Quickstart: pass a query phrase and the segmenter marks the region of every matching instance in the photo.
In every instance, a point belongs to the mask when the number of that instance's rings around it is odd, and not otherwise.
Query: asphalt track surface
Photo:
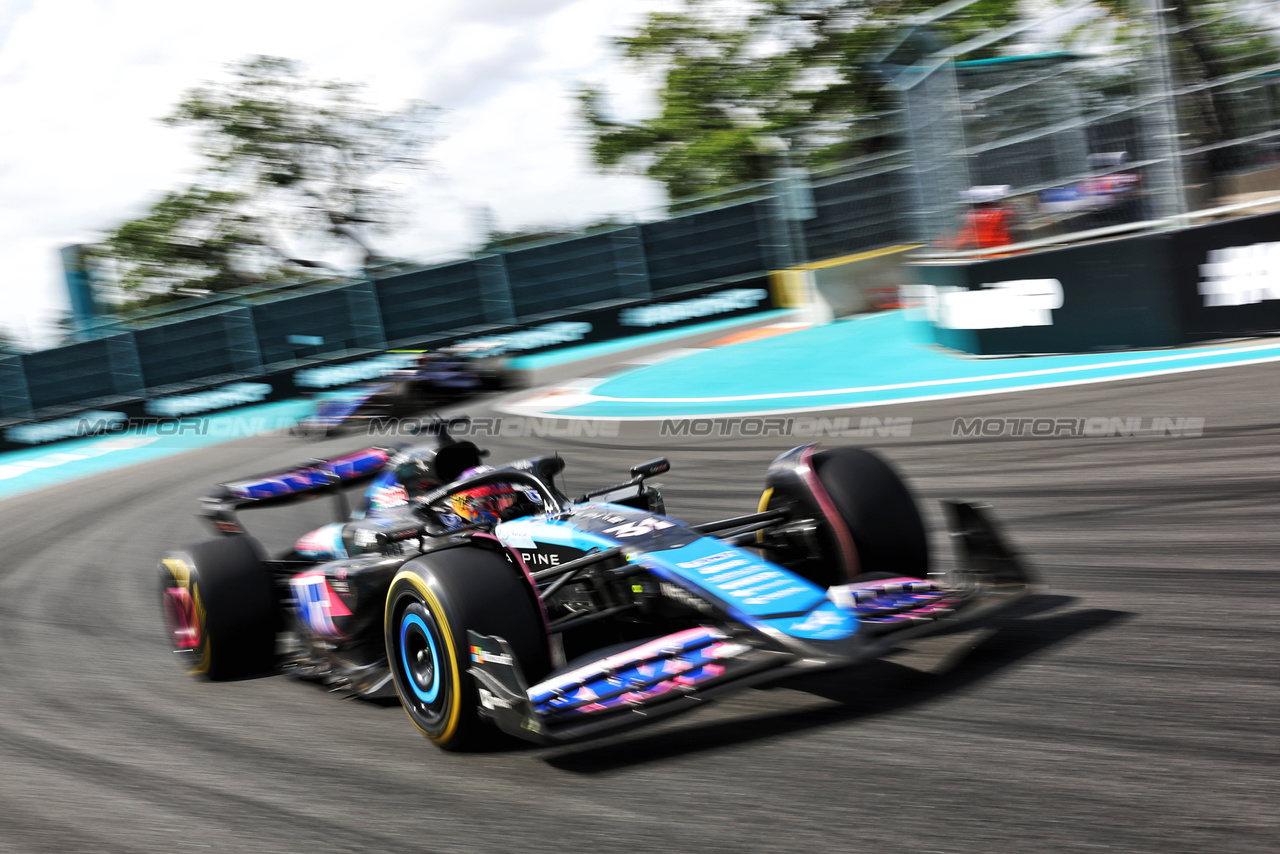
[[[215,684],[187,679],[168,658],[154,586],[155,561],[167,546],[203,536],[191,516],[195,498],[212,482],[355,447],[354,437],[313,444],[284,437],[245,439],[0,501],[5,544],[0,584],[0,850],[23,852],[339,851],[1272,852],[1280,848],[1279,630],[1280,369],[1262,365],[1107,384],[853,411],[853,416],[912,417],[911,437],[865,439],[906,472],[936,529],[938,497],[988,500],[1050,587],[1021,612],[961,636],[930,641],[867,667],[740,694],[654,728],[596,744],[444,755],[418,735],[399,708],[348,700],[283,676]],[[567,459],[570,490],[619,480],[629,465],[666,452],[674,468],[662,478],[670,512],[693,521],[753,510],[762,472],[771,457],[799,439],[662,440],[655,425],[626,423],[612,439],[501,439],[488,442],[499,458],[559,449]],[[1201,437],[955,438],[953,420],[975,417],[1204,417]],[[292,522],[325,509],[312,502]]]

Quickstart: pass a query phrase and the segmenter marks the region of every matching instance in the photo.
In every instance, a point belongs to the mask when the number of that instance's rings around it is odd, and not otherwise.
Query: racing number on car
[[[622,524],[605,529],[603,533],[618,538],[628,538],[647,535],[659,530],[674,527],[674,523],[660,519],[650,517],[648,518]]]

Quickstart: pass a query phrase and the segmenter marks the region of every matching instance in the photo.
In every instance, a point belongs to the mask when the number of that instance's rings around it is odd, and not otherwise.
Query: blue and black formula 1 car
[[[411,417],[447,402],[459,400],[481,392],[503,389],[508,382],[505,358],[490,352],[451,347],[417,354],[413,366],[388,372],[383,378],[362,383],[324,396],[318,400],[314,413],[300,421],[297,433],[310,436],[326,436],[346,429],[394,419]]]
[[[663,459],[635,466],[628,481],[570,500],[554,483],[564,464],[557,455],[489,467],[474,443],[451,440],[444,424],[436,424],[434,444],[400,449],[373,448],[275,474],[224,484],[204,500],[202,515],[225,537],[171,552],[161,561],[161,593],[174,648],[190,672],[218,679],[275,668],[326,682],[358,696],[398,695],[411,719],[430,740],[448,750],[477,744],[501,732],[550,744],[610,732],[691,708],[720,693],[806,671],[848,667],[884,654],[900,642],[986,617],[1020,599],[1029,589],[1031,578],[981,506],[952,501],[945,505],[960,554],[958,569],[933,572],[922,519],[906,486],[881,458],[863,449],[802,446],[780,455],[768,468],[758,512],[695,526],[665,515],[662,494],[645,480],[669,469]],[[370,480],[363,504],[343,520],[306,534],[289,553],[270,558],[241,528],[237,510],[333,491]]]

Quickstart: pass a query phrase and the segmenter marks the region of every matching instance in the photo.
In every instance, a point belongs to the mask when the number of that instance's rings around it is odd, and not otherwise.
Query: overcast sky
[[[387,109],[417,98],[444,108],[432,169],[415,180],[410,221],[388,252],[423,260],[444,260],[464,252],[479,238],[478,209],[489,205],[501,229],[584,222],[604,216],[651,210],[664,202],[659,186],[636,176],[601,176],[592,170],[575,113],[574,89],[581,82],[606,83],[620,116],[638,118],[651,106],[651,83],[615,57],[608,39],[630,29],[645,11],[667,5],[663,0],[367,0],[358,4],[342,0],[0,0],[0,285],[4,298],[2,321],[19,339],[47,344],[52,323],[67,306],[56,249],[62,244],[92,241],[101,230],[142,213],[159,194],[190,179],[197,162],[187,132],[158,123],[186,89],[223,75],[227,63],[255,53],[300,59],[311,77],[366,83],[365,99]]]

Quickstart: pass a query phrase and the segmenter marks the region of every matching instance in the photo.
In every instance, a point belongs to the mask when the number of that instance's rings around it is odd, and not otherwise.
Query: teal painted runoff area
[[[244,408],[119,434],[89,437],[0,454],[0,498],[10,496],[194,449],[269,432],[287,429],[314,410],[313,400],[299,399]],[[542,368],[621,352],[699,334],[713,334],[751,321],[760,322],[791,315],[790,310],[777,310],[661,331],[650,332],[620,340],[578,346],[541,354],[514,358],[513,367],[525,369]]]
[[[289,428],[313,409],[313,403],[308,400],[292,400],[238,409],[203,417],[195,417],[116,434],[71,440],[0,455],[0,498],[6,497],[147,461],[233,440]],[[306,457],[306,448],[299,447],[300,457]]]
[[[519,410],[541,409],[541,414],[568,417],[647,418],[818,410],[998,393],[1088,383],[1280,360],[1280,343],[991,359],[967,357],[930,344],[928,325],[909,319],[905,311],[893,311],[742,343],[729,347],[694,352],[682,357],[611,376],[576,395],[561,396],[542,410],[534,400]]]
[[[538,413],[558,417],[651,418],[818,410],[990,394],[1207,369],[1280,360],[1280,344],[1262,342],[1236,346],[992,359],[968,358],[930,344],[927,325],[909,320],[904,312],[889,312],[713,349],[693,351],[675,359],[633,369],[602,379],[586,392],[553,398],[559,405]],[[244,408],[118,434],[73,440],[0,455],[0,498],[207,446],[290,427],[314,408],[311,400],[292,400]],[[693,334],[727,329],[742,322],[741,318],[574,348],[523,360],[554,359],[539,366],[604,355]],[[537,404],[516,406],[527,415]],[[788,311],[753,316],[759,320]]]
[[[0,454],[0,494],[2,498],[206,446],[289,428],[314,410],[314,402],[305,398],[244,408],[118,434],[89,437]],[[691,335],[711,334],[747,323],[780,319],[793,313],[788,310],[777,310],[661,331],[650,332],[620,340],[583,345],[514,359],[512,366],[523,369],[543,368],[672,341]]]
[[[585,359],[610,355],[683,338],[723,331],[751,322],[760,323],[793,315],[795,311],[788,309],[781,309],[661,331],[652,332],[617,340],[601,342],[557,350],[542,354],[534,354],[512,358],[510,367],[519,370],[533,370],[551,367]]]

